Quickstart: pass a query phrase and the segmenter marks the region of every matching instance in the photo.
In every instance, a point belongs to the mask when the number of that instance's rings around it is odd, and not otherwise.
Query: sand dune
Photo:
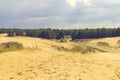
[[[102,53],[101,52],[95,53],[79,54],[81,53],[72,53],[68,52],[58,51],[52,48],[51,45],[56,45],[61,46],[70,47],[74,45],[83,45],[88,43],[90,45],[96,46],[95,44],[99,41],[97,40],[92,41],[85,43],[77,43],[71,42],[63,43],[59,43],[55,41],[48,40],[36,38],[22,37],[10,37],[12,38],[6,37],[0,37],[0,43],[6,42],[15,41],[22,43],[26,48],[29,47],[36,47],[36,45],[38,49],[34,50],[29,50],[27,49],[20,51],[9,52],[3,53],[0,54],[0,80],[119,80],[115,73],[115,69],[120,68],[120,56],[119,52],[115,53],[110,52]],[[111,46],[117,46],[116,41],[120,39],[118,37],[116,38],[110,38],[106,40],[107,39],[102,39],[103,41],[107,41],[109,42]],[[116,49],[111,50],[116,52]]]

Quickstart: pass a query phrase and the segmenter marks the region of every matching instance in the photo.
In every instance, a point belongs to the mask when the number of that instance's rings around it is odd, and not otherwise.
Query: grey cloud
[[[87,24],[94,24],[99,23],[103,21],[109,21],[113,23],[118,22],[120,21],[119,15],[120,17],[120,10],[119,12],[120,6],[120,1],[118,0],[92,0],[91,4],[87,5],[80,2],[77,3],[75,7],[71,7],[66,1],[67,0],[9,0],[0,0],[0,27],[16,27],[20,26],[28,28],[35,28],[55,26],[57,25],[72,24],[80,23]],[[38,19],[34,21],[30,23],[25,21],[26,20],[30,19],[28,18],[34,18]],[[36,18],[45,18],[39,20],[39,19]],[[53,18],[53,17],[57,17],[58,18]],[[82,1],[84,0],[80,0]],[[102,26],[102,23],[101,24]]]

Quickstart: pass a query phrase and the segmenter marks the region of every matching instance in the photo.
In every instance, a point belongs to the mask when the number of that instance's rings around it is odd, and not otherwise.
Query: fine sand
[[[120,39],[119,37],[115,38],[99,39],[93,40],[89,42],[77,43],[79,42],[74,42],[60,43],[55,41],[43,39],[26,37],[0,37],[0,43],[14,41],[22,43],[24,45],[25,49],[20,51],[16,51],[3,53],[0,53],[0,80],[119,80],[115,73],[116,69],[120,69],[120,54],[119,49],[114,49],[113,47],[116,46],[117,46],[116,41]],[[65,52],[56,50],[51,47],[53,45],[68,47],[69,48],[73,46],[74,45],[87,45],[85,44],[96,46],[97,48],[96,43],[99,41],[105,41],[109,43],[111,47],[110,48],[106,48],[102,47],[104,49],[111,52],[101,53],[102,52],[92,53],[82,54],[78,52],[78,53]]]

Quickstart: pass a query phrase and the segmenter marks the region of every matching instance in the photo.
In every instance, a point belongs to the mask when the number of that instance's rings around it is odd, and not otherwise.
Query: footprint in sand
[[[15,78],[13,77],[8,78],[11,80]]]
[[[27,68],[34,68],[34,66],[30,66]]]
[[[40,64],[36,66],[38,67],[36,68],[40,69],[44,68],[43,65],[44,64]]]
[[[82,71],[82,73],[86,73],[86,71]]]
[[[32,73],[36,76],[38,76],[38,73],[34,72]]]
[[[20,76],[24,75],[23,72],[19,72],[16,74]]]
[[[107,64],[106,66],[107,68],[111,68],[114,67],[110,64]]]

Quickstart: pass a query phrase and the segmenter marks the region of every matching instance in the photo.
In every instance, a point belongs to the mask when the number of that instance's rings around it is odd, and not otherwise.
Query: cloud
[[[62,25],[62,26],[66,25],[83,24],[87,24],[87,28],[88,27],[92,25],[101,24],[100,26],[105,25],[103,24],[109,25],[108,21],[110,22],[113,27],[114,27],[114,24],[119,24],[120,20],[120,16],[119,18],[120,12],[120,0],[9,0],[0,0],[0,27],[18,27],[33,28],[48,27],[52,27]],[[84,26],[82,25],[82,27],[86,27]],[[96,27],[95,25],[94,27]]]
[[[92,0],[66,0],[68,4],[72,7],[76,7],[76,6],[80,4],[78,3],[83,4],[87,6],[90,6],[92,4]]]
[[[23,19],[17,20],[17,22],[29,23],[36,22],[43,22],[51,20],[52,21],[53,20],[60,19],[64,19],[62,17],[56,16],[52,16],[50,17],[30,17]]]
[[[94,3],[95,4],[97,5],[95,6],[100,6],[101,4],[101,7],[107,7],[105,8],[109,7],[107,8],[114,7],[120,7],[120,0],[98,0],[100,1],[95,0]]]
[[[66,0],[68,4],[72,7],[76,7],[78,1],[76,0]]]
[[[93,0],[84,0],[84,3],[87,5],[91,5],[92,1]]]

